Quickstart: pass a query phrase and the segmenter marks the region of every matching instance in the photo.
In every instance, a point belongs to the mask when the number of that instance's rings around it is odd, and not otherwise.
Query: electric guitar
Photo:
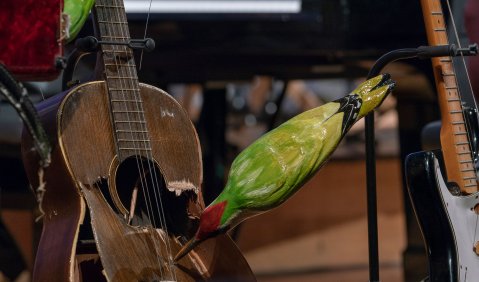
[[[477,281],[479,277],[479,234],[478,230],[479,208],[479,197],[476,171],[477,153],[477,112],[469,108],[464,110],[451,57],[439,57],[432,60],[441,115],[441,131],[440,135],[441,151],[413,153],[406,158],[406,170],[408,191],[426,244],[429,263],[429,281]],[[430,45],[447,45],[448,41],[443,12],[440,0],[421,0],[428,39]]]
[[[201,191],[202,177],[202,165],[200,147],[196,132],[184,109],[167,93],[150,85],[139,83],[132,51],[129,46],[130,38],[123,0],[96,0],[94,18],[98,39],[102,43],[99,60],[104,80],[85,83],[40,104],[39,113],[53,143],[50,167],[39,167],[36,154],[32,150],[32,138],[26,133],[22,141],[24,163],[29,180],[36,192],[43,223],[43,228],[36,256],[33,281],[184,281],[212,280],[233,281],[255,281],[254,277],[246,261],[228,235],[206,242],[179,264],[173,263],[173,257],[196,229],[200,212],[204,207]],[[94,236],[93,250],[81,249],[80,231],[86,225],[90,225]],[[99,259],[101,263],[99,275],[93,279],[82,266],[82,262]]]

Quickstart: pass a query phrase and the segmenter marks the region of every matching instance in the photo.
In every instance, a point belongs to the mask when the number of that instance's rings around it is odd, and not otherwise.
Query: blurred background
[[[427,45],[419,1],[337,0],[252,0],[166,1],[153,0],[146,36],[155,39],[156,49],[151,53],[136,51],[139,81],[163,88],[179,101],[189,114],[198,132],[202,146],[204,167],[204,197],[207,204],[221,191],[231,162],[239,152],[263,134],[295,115],[346,95],[364,80],[375,60],[390,50]],[[277,209],[245,222],[231,233],[260,281],[368,281],[368,261],[364,134],[364,125],[361,120],[350,131],[324,168],[295,196]],[[403,163],[406,155],[421,150],[421,130],[424,125],[439,118],[429,60],[406,60],[391,64],[385,69],[397,83],[396,89],[376,112],[376,133],[380,274],[383,281],[418,281],[427,275],[425,252],[419,230],[406,195],[403,178]],[[28,281],[41,228],[34,220],[38,211],[22,168],[19,143],[22,125],[14,110],[0,100],[0,205],[1,219],[6,227],[0,247],[12,252],[0,250],[1,281]],[[145,0],[124,0],[132,38],[143,38],[149,3]],[[33,100],[40,101],[61,92],[62,83],[60,78],[54,81],[26,83]],[[92,76],[95,56],[87,56],[76,69],[74,79],[84,83]],[[461,38],[468,41],[463,21],[465,0],[453,1]],[[88,20],[79,37],[92,34],[92,26]],[[71,44],[66,46],[66,55],[73,49]]]

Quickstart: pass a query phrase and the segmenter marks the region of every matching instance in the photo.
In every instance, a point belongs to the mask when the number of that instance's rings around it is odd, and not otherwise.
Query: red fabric
[[[63,4],[63,0],[0,0],[0,61],[14,74],[17,79],[26,80],[43,80],[52,79],[58,76],[59,72],[55,66],[55,59],[62,55],[62,45],[57,41],[60,28],[60,16]]]
[[[467,34],[469,38],[470,42],[479,44],[479,0],[468,0],[466,4],[465,11],[465,22]],[[474,94],[478,103],[479,101],[479,55],[475,56],[468,57],[468,69]]]

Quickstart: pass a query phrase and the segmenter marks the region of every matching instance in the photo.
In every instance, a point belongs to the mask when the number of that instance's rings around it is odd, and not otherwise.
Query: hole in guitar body
[[[177,197],[175,193],[168,190],[163,176],[156,162],[150,160],[143,157],[132,156],[120,163],[116,170],[114,177],[114,181],[110,181],[110,194],[118,209],[125,218],[128,224],[135,226],[146,226],[151,225],[175,235],[182,235],[186,233],[190,224],[190,220],[187,213],[187,207],[189,202],[189,198],[187,194],[182,194]]]

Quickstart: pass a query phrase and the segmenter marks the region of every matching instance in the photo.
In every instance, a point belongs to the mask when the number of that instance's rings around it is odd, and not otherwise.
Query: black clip
[[[433,57],[450,56],[454,57],[459,56],[473,56],[477,55],[478,51],[478,47],[477,43],[469,45],[467,48],[459,48],[454,44],[447,45],[427,46],[421,46],[417,48],[418,53],[417,54],[417,58],[424,59]]]
[[[455,56],[476,56],[478,53],[478,45],[479,44],[475,43],[470,45],[466,48],[457,48],[455,51],[454,57]]]
[[[155,47],[155,42],[152,38],[138,39],[131,39],[127,42],[105,41],[100,41],[96,38],[92,36],[88,36],[86,37],[77,39],[75,43],[76,48],[81,51],[86,52],[93,52],[98,50],[99,45],[122,45],[130,47],[132,49],[142,49],[148,52],[153,51]]]

